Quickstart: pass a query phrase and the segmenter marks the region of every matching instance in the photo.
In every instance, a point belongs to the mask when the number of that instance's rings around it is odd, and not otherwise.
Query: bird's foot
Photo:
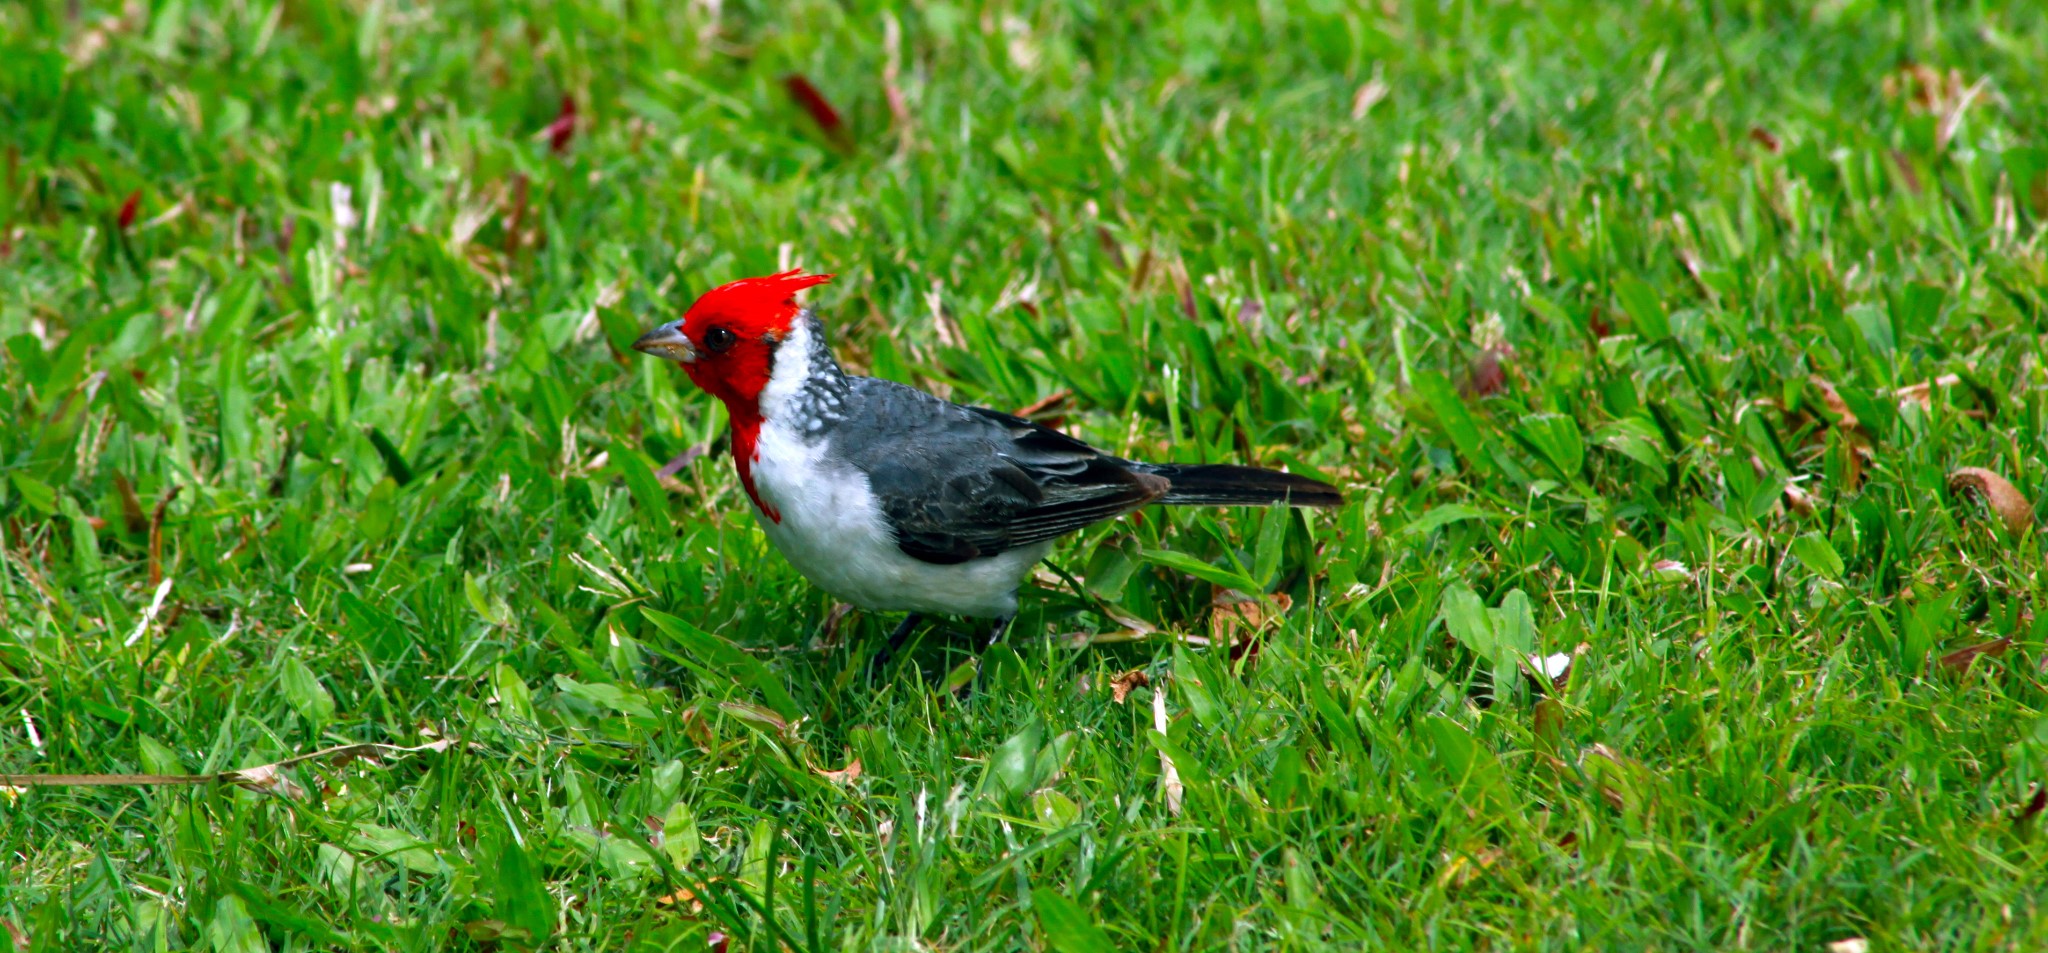
[[[900,648],[915,632],[923,617],[920,613],[908,613],[891,633],[884,647],[872,657],[870,664],[870,672],[880,671],[895,655]]]

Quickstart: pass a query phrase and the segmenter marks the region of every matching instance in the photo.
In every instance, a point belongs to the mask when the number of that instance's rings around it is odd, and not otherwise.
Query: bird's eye
[[[735,333],[724,327],[720,326],[707,329],[704,338],[704,344],[711,351],[715,353],[722,352],[730,348],[736,341]]]

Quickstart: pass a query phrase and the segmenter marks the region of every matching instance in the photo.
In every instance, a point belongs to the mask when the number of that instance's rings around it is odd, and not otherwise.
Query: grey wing
[[[1142,472],[1054,430],[1000,412],[956,405],[908,388],[877,381],[888,389],[870,396],[892,433],[857,442],[873,450],[854,464],[866,472],[879,505],[895,533],[900,550],[916,559],[942,564],[958,563],[1049,540],[1136,508],[1165,495],[1167,480]]]

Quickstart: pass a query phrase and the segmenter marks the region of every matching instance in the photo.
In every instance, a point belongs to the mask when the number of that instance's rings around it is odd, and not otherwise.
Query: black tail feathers
[[[1168,479],[1171,485],[1166,495],[1156,502],[1172,505],[1258,505],[1281,503],[1296,506],[1331,507],[1343,504],[1342,492],[1332,485],[1300,475],[1251,467],[1215,464],[1141,464],[1143,471]]]

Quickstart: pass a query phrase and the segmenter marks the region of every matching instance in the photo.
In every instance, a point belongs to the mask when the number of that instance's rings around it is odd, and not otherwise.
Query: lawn
[[[0,3],[0,389],[14,416],[0,434],[0,774],[215,776],[209,782],[0,786],[0,922],[18,950],[492,950],[2039,949],[2048,944],[2048,610],[2039,503],[2048,481],[2048,7],[2031,2],[1008,3],[272,0]],[[1283,466],[1346,486],[1341,510],[1150,510],[1064,542],[1030,588],[1010,640],[971,665],[969,625],[947,623],[871,673],[892,616],[835,610],[766,544],[724,455],[724,410],[628,343],[719,282],[795,266],[839,275],[811,293],[849,367],[1045,420],[1128,456]]]

